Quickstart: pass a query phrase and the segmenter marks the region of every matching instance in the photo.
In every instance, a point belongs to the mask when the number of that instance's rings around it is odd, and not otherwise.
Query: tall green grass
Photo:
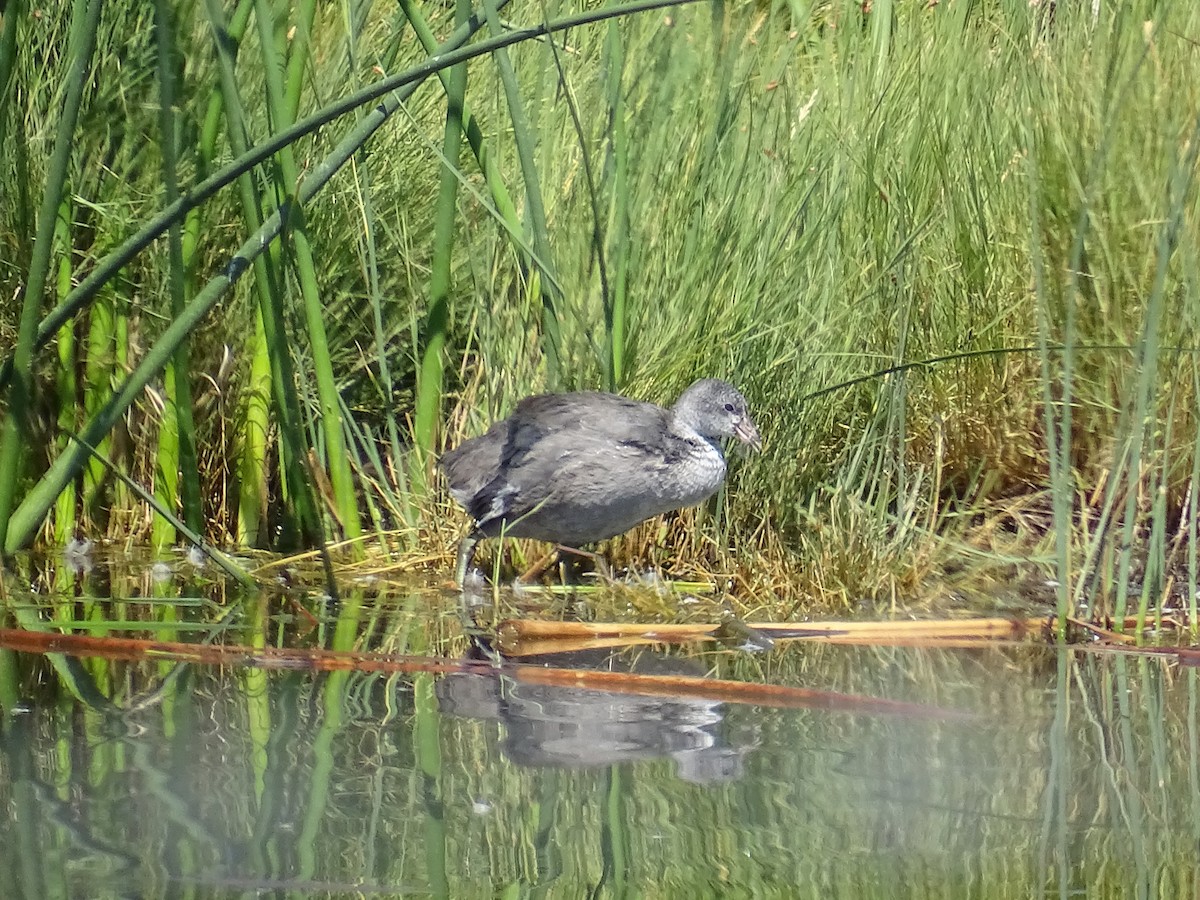
[[[232,498],[205,507],[210,538],[270,543],[277,526],[307,536],[351,534],[363,509],[380,536],[399,529],[403,547],[444,552],[462,525],[440,490],[422,491],[429,454],[476,433],[530,391],[601,386],[666,403],[698,375],[729,376],[746,392],[768,443],[763,458],[736,462],[718,512],[647,525],[608,549],[687,572],[739,574],[745,588],[844,602],[916,596],[930,580],[973,569],[977,585],[1052,580],[1063,612],[1146,614],[1169,598],[1195,605],[1197,212],[1196,167],[1200,11],[1185,3],[1058,4],[1052,15],[1021,0],[990,4],[809,4],[649,9],[516,43],[471,60],[462,100],[449,69],[409,98],[304,205],[304,229],[289,217],[288,243],[254,258],[256,298],[241,286],[190,327],[193,389],[230,345],[238,364],[223,389],[228,417],[196,419],[206,495]],[[177,15],[171,40],[188,62],[177,99],[180,133],[201,136],[178,162],[183,196],[232,160],[242,162],[241,194],[205,192],[185,231],[189,272],[223,271],[232,252],[302,186],[351,126],[334,119],[266,160],[265,137],[423,59],[457,13],[440,6],[300,12],[293,31],[242,6],[227,25],[200,7]],[[124,205],[111,198],[70,241],[111,248],[157,214],[164,195],[162,167],[118,154]],[[47,124],[59,121],[54,91],[24,91],[5,128],[29,136],[0,149],[0,186],[6,198],[47,182]],[[122,270],[130,291],[107,292],[132,322],[134,367],[179,315],[148,286],[171,284],[170,253],[144,253]],[[0,291],[14,297],[31,270],[21,252],[21,203],[0,203]],[[101,30],[88,104],[142,83]],[[39,51],[68,71],[64,27],[14,50],[12,85],[33,84]],[[34,482],[52,461],[33,458],[9,503],[38,495],[10,549],[32,537],[53,499]],[[159,114],[146,74],[147,101],[121,107],[158,156]],[[478,27],[537,22],[538,12],[478,7]],[[74,168],[102,153],[103,135],[72,130]],[[126,425],[158,416],[138,387],[128,389]],[[89,530],[129,527],[106,493]],[[50,397],[56,363],[38,356],[33,395]],[[447,126],[447,95],[461,116],[468,157]],[[322,484],[329,473],[324,509],[306,495]],[[85,280],[95,261],[84,253],[74,280]]]

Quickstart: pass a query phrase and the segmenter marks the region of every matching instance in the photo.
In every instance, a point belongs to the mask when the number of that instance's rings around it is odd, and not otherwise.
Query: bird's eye
[[[735,406],[731,403],[726,403],[724,407],[725,411],[730,412],[735,412]]]

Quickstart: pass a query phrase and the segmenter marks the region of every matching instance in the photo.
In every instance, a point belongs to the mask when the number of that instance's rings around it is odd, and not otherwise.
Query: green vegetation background
[[[1110,612],[1196,590],[1197,367],[1197,138],[1200,119],[1200,10],[1193,2],[1031,3],[1027,0],[684,5],[606,18],[483,55],[424,82],[295,214],[294,194],[387,96],[330,120],[199,205],[104,283],[40,349],[22,357],[23,335],[176,196],[293,122],[426,59],[420,27],[444,39],[468,10],[440,5],[105,4],[86,1],[35,8],[8,0],[0,33],[0,347],[17,361],[5,383],[0,505],[9,551],[35,537],[63,543],[75,534],[164,543],[178,539],[128,484],[69,441],[126,389],[130,399],[94,447],[211,541],[276,546],[371,534],[399,558],[442,569],[463,522],[432,477],[431,458],[536,391],[602,387],[666,403],[696,376],[727,376],[746,393],[767,443],[764,457],[738,462],[720,502],[617,539],[610,553],[684,574],[733,574],[748,594],[890,599],[965,566],[993,582],[1011,581],[1018,557],[1045,564],[1063,605],[1082,599]],[[291,210],[287,229],[140,387],[128,377],[279,205]],[[481,7],[480,36],[581,13],[563,5]],[[84,50],[89,15],[98,16],[94,52]]]

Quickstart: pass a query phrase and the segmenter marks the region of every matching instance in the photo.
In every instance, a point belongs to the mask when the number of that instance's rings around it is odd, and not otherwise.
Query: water
[[[891,711],[834,702],[832,708],[791,708],[559,686],[490,667],[448,674],[263,668],[240,658],[222,663],[0,652],[0,896],[7,898],[296,896],[580,897],[1197,897],[1200,793],[1197,671],[1160,659],[1028,646],[978,650],[863,648],[792,642],[759,655],[723,649],[589,653],[554,662],[624,671],[756,681],[922,704],[928,709]],[[314,597],[232,598],[198,582],[127,582],[109,577],[102,586],[123,602],[96,599],[99,586],[49,601],[5,591],[9,622],[72,621],[76,633],[198,642],[210,636],[235,645],[367,648],[385,653],[467,655],[455,598],[426,590],[352,592],[337,606]]]

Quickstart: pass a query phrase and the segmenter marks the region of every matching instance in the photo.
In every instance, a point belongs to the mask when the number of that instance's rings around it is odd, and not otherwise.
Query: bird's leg
[[[555,545],[559,551],[569,554],[582,557],[590,558],[593,562],[600,577],[604,580],[611,583],[614,580],[607,562],[600,554],[578,548],[571,547],[561,544]]]
[[[545,572],[554,561],[557,555],[557,548],[540,558],[532,565],[519,575],[517,580],[523,584],[531,583],[537,581]]]
[[[455,579],[460,588],[465,584],[466,576],[472,562],[478,544],[483,536],[479,531],[473,531],[462,539],[459,545],[456,564]]]

